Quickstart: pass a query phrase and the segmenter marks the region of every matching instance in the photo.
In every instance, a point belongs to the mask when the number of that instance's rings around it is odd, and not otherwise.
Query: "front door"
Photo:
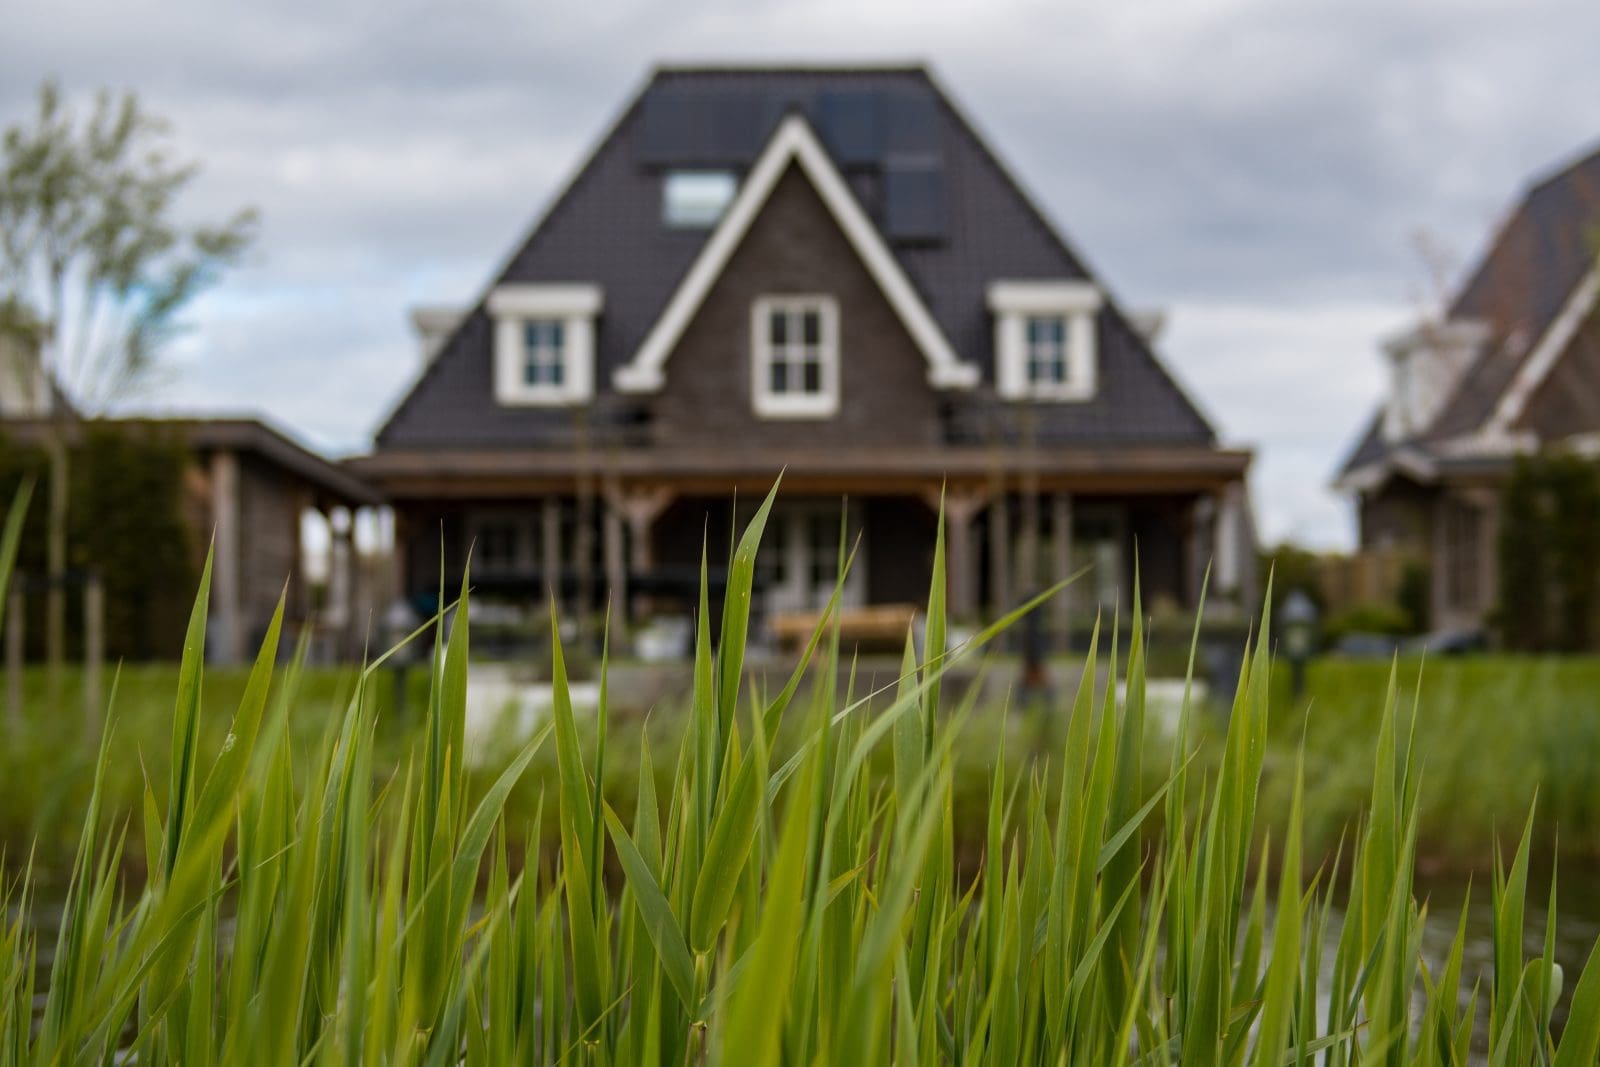
[[[756,566],[757,581],[769,612],[792,612],[819,610],[825,607],[837,581],[841,527],[841,502],[775,502],[766,528]],[[857,548],[860,530],[859,509],[851,506],[845,544],[847,554],[854,548],[855,556],[841,596],[843,607],[862,606],[866,601],[866,562],[864,546]]]

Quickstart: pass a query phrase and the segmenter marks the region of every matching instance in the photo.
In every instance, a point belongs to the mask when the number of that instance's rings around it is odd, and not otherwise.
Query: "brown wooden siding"
[[[871,444],[936,444],[940,438],[937,394],[926,384],[927,363],[806,177],[793,166],[780,181],[667,361],[664,386],[653,402],[655,440],[663,444],[740,442],[740,448],[770,446],[797,448]],[[753,413],[751,398],[751,307],[762,295],[819,294],[834,295],[839,305],[840,399],[838,413],[827,419],[763,419]]]
[[[243,647],[251,653],[263,637],[286,581],[302,582],[300,552],[300,513],[308,495],[302,482],[278,468],[254,457],[242,456],[239,463],[240,597]],[[291,590],[288,603],[293,605],[300,602],[295,590]]]
[[[1426,555],[1432,551],[1432,512],[1436,491],[1406,481],[1392,480],[1377,492],[1362,494],[1359,505],[1359,541],[1363,549],[1400,549]]]

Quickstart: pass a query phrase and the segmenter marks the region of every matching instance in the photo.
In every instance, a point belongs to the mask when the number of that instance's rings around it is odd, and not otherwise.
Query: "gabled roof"
[[[1490,430],[1508,432],[1522,401],[1566,345],[1594,298],[1587,290],[1594,285],[1600,218],[1600,150],[1600,145],[1533,184],[1525,193],[1451,303],[1447,313],[1451,320],[1476,320],[1489,326],[1489,337],[1478,359],[1463,373],[1452,394],[1425,433],[1407,446],[1429,450],[1445,441]],[[1391,447],[1382,437],[1382,417],[1373,419],[1342,467],[1342,477],[1383,458]]]
[[[710,231],[664,228],[660,219],[661,175],[669,168],[723,168],[747,177],[785,115],[802,115],[917,299],[935,330],[961,362],[976,365],[985,381],[993,381],[993,332],[983,289],[993,279],[1089,279],[1088,271],[922,67],[671,69],[656,70],[491,285],[585,281],[605,290],[605,308],[596,340],[597,406],[606,403],[615,374],[639,352],[713,236]],[[492,390],[492,323],[480,298],[377,435],[378,448],[564,447],[588,432],[570,410],[500,407]],[[1089,443],[1215,443],[1212,429],[1112,303],[1101,314],[1099,391],[1095,401],[1041,410],[1038,440]],[[891,236],[884,165],[931,161],[938,167],[941,237]]]
[[[794,112],[783,119],[664,310],[632,359],[616,371],[613,381],[624,392],[650,392],[660,387],[664,365],[691,320],[789,166],[800,167],[929,363],[929,383],[939,387],[972,387],[979,379],[977,367],[960,360],[912,286],[875,225],[869,220],[803,115]]]

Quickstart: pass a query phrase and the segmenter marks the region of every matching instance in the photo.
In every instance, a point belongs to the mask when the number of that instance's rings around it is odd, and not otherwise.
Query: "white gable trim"
[[[1523,414],[1533,395],[1554,367],[1578,331],[1600,300],[1600,267],[1590,270],[1573,292],[1554,321],[1540,339],[1536,347],[1524,362],[1503,394],[1485,428],[1485,435],[1492,438],[1509,436],[1511,428]]]
[[[798,163],[928,361],[928,380],[935,388],[970,388],[978,383],[978,367],[960,360],[803,117],[792,115],[784,119],[745,180],[742,187],[633,358],[615,372],[613,381],[619,392],[654,392],[664,383],[663,369],[668,357],[791,161]]]

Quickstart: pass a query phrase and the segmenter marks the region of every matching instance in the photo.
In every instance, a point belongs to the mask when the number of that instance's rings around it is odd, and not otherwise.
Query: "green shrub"
[[[1394,636],[1408,635],[1415,632],[1412,617],[1398,605],[1382,603],[1365,603],[1353,606],[1329,618],[1324,627],[1324,635],[1329,644],[1336,644],[1339,638],[1351,633],[1367,633]]]
[[[184,516],[184,479],[189,460],[187,447],[177,435],[157,427],[130,428],[116,423],[84,422],[70,461],[68,564],[76,572],[92,571],[100,576],[105,594],[105,654],[113,660],[175,659],[182,652],[181,637],[196,573],[196,549]],[[48,489],[44,452],[0,439],[0,493],[9,498],[24,479],[36,479],[41,497]],[[37,585],[46,576],[46,508],[39,506],[28,511],[17,567]],[[44,636],[42,592],[29,596],[29,655],[41,656]],[[74,591],[68,596],[69,650],[81,649],[81,597]]]

